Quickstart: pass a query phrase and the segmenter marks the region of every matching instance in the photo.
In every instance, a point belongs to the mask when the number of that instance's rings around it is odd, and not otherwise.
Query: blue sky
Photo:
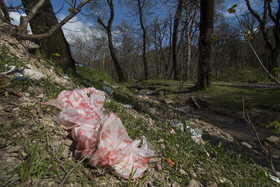
[[[64,33],[69,35],[79,33],[81,34],[89,32],[90,26],[97,24],[97,17],[86,17],[80,14],[73,18],[73,19],[63,27]],[[127,15],[127,11],[124,6],[118,3],[120,0],[116,0],[114,4],[115,8],[115,17],[113,27],[115,27],[121,23],[123,19],[126,19],[129,23],[135,27],[139,24],[138,17],[135,17]],[[241,13],[247,10],[246,3],[245,5],[244,0],[225,0],[225,6],[224,15],[230,20],[234,21],[234,16],[229,14],[228,14],[227,10],[236,3],[238,4],[237,9],[237,13]],[[64,7],[61,12],[57,13],[57,17],[60,21],[69,14],[68,10],[71,6],[64,2]],[[64,0],[50,0],[53,6],[54,12],[57,12],[62,7]],[[157,14],[159,17],[168,16],[168,13],[163,10],[156,10],[154,15],[147,18],[150,22]],[[7,5],[17,6],[21,4],[21,0],[5,0]],[[13,12],[14,24],[18,24],[20,15]],[[259,0],[251,0],[253,8],[257,6],[256,2],[262,2]],[[82,13],[88,13],[85,11],[86,7],[83,7]],[[77,0],[78,5],[82,0]],[[97,30],[92,32],[98,32]],[[173,9],[175,10],[175,6]],[[67,0],[70,1],[72,0]]]

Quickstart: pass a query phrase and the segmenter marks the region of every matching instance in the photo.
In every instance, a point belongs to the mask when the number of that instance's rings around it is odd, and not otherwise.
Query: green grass
[[[151,79],[143,80],[139,83],[142,83],[144,85],[148,85],[153,86],[151,85],[158,86],[179,86],[180,84],[180,82],[178,81],[173,80],[161,79],[153,78],[155,79]]]
[[[218,78],[214,78],[215,81],[236,82],[247,82],[251,83],[266,82],[270,82],[270,80],[267,75],[261,68],[244,67],[242,68],[225,68],[220,74]]]
[[[24,66],[23,62],[22,62],[17,58],[10,55],[7,50],[3,47],[1,48],[0,49],[0,72],[4,72],[9,70],[10,68],[6,66],[12,66],[12,65],[17,67],[21,67]]]
[[[192,178],[191,170],[198,174],[196,179],[206,186],[210,182],[215,182],[219,185],[227,185],[240,186],[245,185],[249,186],[264,185],[277,185],[271,181],[259,167],[250,164],[243,158],[239,155],[224,149],[222,145],[216,146],[212,146],[208,143],[202,146],[193,142],[190,137],[178,130],[176,135],[171,134],[168,129],[172,128],[168,124],[156,121],[154,125],[156,129],[150,128],[147,124],[145,116],[137,118],[133,117],[127,110],[112,100],[111,102],[105,103],[106,112],[115,112],[121,119],[128,132],[129,136],[133,139],[139,139],[143,134],[155,146],[157,155],[161,158],[163,173],[167,173],[170,178],[170,182],[176,182],[185,187]],[[176,166],[170,168],[170,164],[166,162],[166,158],[169,158],[176,163]],[[187,172],[187,176],[180,175],[180,168]],[[164,140],[164,149],[158,142],[159,138]],[[229,182],[223,182],[224,177]]]
[[[77,71],[79,76],[80,76],[80,81],[84,80],[85,81],[94,85],[96,89],[100,89],[105,85],[107,86],[112,85],[117,83],[108,75],[99,71],[97,71],[89,67],[77,67]],[[109,84],[109,85],[106,84],[110,83]]]

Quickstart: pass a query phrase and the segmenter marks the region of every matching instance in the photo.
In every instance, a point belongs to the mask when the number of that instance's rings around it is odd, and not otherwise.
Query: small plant
[[[280,114],[275,120],[265,126],[268,128],[273,128],[274,133],[278,135],[279,137],[280,131]]]

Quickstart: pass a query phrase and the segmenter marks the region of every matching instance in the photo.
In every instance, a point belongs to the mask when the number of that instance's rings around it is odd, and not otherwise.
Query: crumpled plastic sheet
[[[76,147],[75,154],[87,155],[92,149],[97,148],[89,157],[89,164],[94,167],[107,166],[114,168],[114,172],[117,176],[128,179],[132,173],[133,179],[134,179],[142,176],[147,167],[147,163],[154,154],[154,147],[149,143],[145,137],[141,137],[143,138],[141,147],[139,147],[142,141],[138,140],[134,141],[129,138],[128,134],[119,117],[113,113],[105,115],[103,105],[105,101],[105,97],[104,92],[97,90],[93,88],[77,89],[70,91],[63,91],[58,95],[56,99],[48,102],[46,104],[55,106],[61,110],[58,117],[58,122],[71,130],[72,137],[77,144]]]

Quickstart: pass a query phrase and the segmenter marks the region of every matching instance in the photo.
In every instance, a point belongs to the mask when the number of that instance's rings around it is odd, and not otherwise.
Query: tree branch
[[[31,9],[30,13],[26,16],[21,16],[20,19],[20,24],[17,31],[18,31],[19,34],[27,33],[27,27],[28,23],[34,16],[40,7],[44,4],[45,0],[39,0],[39,2]]]
[[[260,144],[261,147],[266,156],[268,157],[272,171],[275,175],[276,172],[273,162],[271,154],[263,145],[261,142],[260,138],[259,137],[256,129],[254,125],[251,120],[249,115],[248,112],[245,107],[245,102],[243,97],[243,118],[247,123],[248,124],[250,125],[254,132],[259,144]]]
[[[97,22],[98,20],[98,24],[99,22],[103,28],[104,27],[107,31],[107,27],[104,23],[101,18],[98,18]]]
[[[3,12],[5,20],[9,22],[10,22],[10,17],[8,11],[8,9],[6,5],[4,0],[1,0],[0,3],[1,8]]]
[[[24,39],[42,39],[48,37],[53,34],[56,30],[60,28],[70,20],[76,15],[80,12],[83,6],[91,1],[92,0],[83,0],[77,7],[75,10],[65,18],[59,23],[51,28],[49,31],[43,34],[36,34],[32,35],[19,33],[18,36],[19,38]],[[41,0],[39,1],[43,1],[45,0]]]
[[[273,16],[270,2],[268,4],[269,15],[273,22],[276,23],[276,18]]]
[[[247,7],[251,14],[259,21],[260,25],[260,29],[261,31],[266,44],[268,46],[269,50],[272,50],[273,48],[271,43],[268,39],[267,33],[265,29],[266,21],[266,16],[264,15],[262,20],[260,16],[260,15],[257,14],[252,8],[250,4],[249,0],[245,0]],[[266,7],[266,3],[264,0],[264,7]],[[265,9],[264,14],[266,14],[266,10]]]

